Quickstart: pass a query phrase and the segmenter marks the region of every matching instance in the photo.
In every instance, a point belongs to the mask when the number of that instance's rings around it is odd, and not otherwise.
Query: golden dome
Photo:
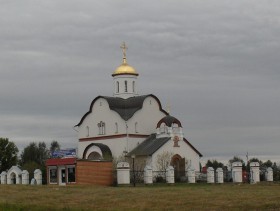
[[[121,46],[123,53],[123,61],[122,65],[121,65],[113,72],[112,76],[121,75],[134,75],[138,76],[139,75],[133,67],[127,64],[126,57],[126,50],[127,48],[124,41],[123,44]]]
[[[138,74],[134,68],[126,63],[126,59],[124,57],[123,62],[124,63],[117,68],[116,69],[113,73],[112,76],[121,75],[125,74],[134,75],[138,76]]]

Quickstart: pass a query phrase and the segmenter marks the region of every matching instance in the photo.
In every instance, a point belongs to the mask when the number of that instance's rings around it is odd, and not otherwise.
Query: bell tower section
[[[126,99],[130,97],[133,97],[138,95],[137,89],[136,84],[137,86],[137,76],[139,75],[134,68],[127,63],[126,54],[127,47],[124,42],[121,46],[121,48],[123,52],[123,61],[121,65],[114,71],[112,75],[114,84],[114,97],[118,97]]]

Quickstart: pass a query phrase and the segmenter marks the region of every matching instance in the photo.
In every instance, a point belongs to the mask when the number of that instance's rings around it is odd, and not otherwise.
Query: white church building
[[[171,154],[170,164],[174,166],[175,171],[184,171],[190,165],[197,171],[199,171],[199,160],[202,155],[184,136],[181,123],[177,118],[170,116],[168,112],[163,109],[160,100],[153,94],[142,95],[138,93],[137,84],[138,72],[131,66],[127,63],[125,42],[121,47],[123,52],[123,57],[122,64],[112,73],[113,81],[113,96],[97,96],[92,102],[89,109],[84,115],[75,127],[78,132],[78,151],[77,158],[85,160],[100,160],[108,158],[112,158],[117,159],[133,157],[142,161],[146,165],[152,166],[153,170],[157,171],[157,158],[162,154],[167,152]]]

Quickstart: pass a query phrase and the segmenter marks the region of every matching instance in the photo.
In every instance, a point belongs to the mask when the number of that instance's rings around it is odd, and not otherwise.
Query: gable
[[[151,94],[149,95],[145,95],[132,97],[125,99],[117,97],[99,96],[94,99],[91,104],[89,111],[84,115],[80,121],[76,126],[80,126],[83,122],[84,120],[92,111],[93,106],[98,99],[102,98],[106,100],[108,102],[110,110],[112,110],[118,113],[122,119],[126,121],[130,119],[138,110],[142,109],[144,100],[148,97],[153,97],[157,102],[159,106],[159,110],[166,114],[167,115],[168,113],[164,110],[163,110],[160,102],[158,98]]]

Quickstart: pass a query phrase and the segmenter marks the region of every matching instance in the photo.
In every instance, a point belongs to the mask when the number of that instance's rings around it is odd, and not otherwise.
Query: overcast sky
[[[235,155],[245,158],[247,150],[249,155],[265,159],[280,160],[280,1],[234,0],[187,0],[183,1],[165,0],[156,1],[106,0],[99,1],[87,0],[80,1],[64,0],[0,0],[0,137],[7,137],[21,149],[33,141],[37,142],[42,141],[49,143],[53,140],[59,141],[64,148],[77,146],[77,133],[72,129],[88,110],[91,102],[98,94],[111,96],[113,92],[112,73],[122,60],[121,44],[124,40],[128,47],[127,55],[129,64],[139,72],[138,87],[140,94],[155,94],[160,100],[165,109],[169,101],[171,106],[171,114],[180,120],[184,128],[185,137],[204,155],[204,159],[215,158],[219,160],[231,158]]]

